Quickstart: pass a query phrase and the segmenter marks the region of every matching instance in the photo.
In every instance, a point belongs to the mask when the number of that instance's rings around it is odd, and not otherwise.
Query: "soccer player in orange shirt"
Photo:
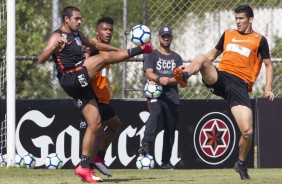
[[[265,96],[272,102],[274,98],[274,95],[272,91],[273,67],[270,56],[268,44],[266,38],[252,29],[252,24],[254,16],[252,8],[248,5],[241,5],[234,10],[237,27],[237,29],[231,29],[224,32],[215,48],[210,51],[206,56],[199,55],[192,61],[190,65],[183,65],[178,68],[180,72],[176,72],[175,78],[179,81],[182,81],[185,76],[190,76],[200,72],[207,88],[213,93],[224,98],[229,104],[229,106],[241,133],[239,144],[239,156],[238,160],[235,164],[234,168],[239,173],[242,180],[246,180],[250,179],[245,162],[252,142],[253,128],[253,119],[251,105],[248,94],[248,92],[252,90],[252,86],[259,74],[262,63],[264,63],[266,68],[266,75]],[[222,53],[222,58],[217,69],[211,61],[215,60]]]
[[[109,146],[116,136],[119,131],[121,126],[121,122],[114,110],[109,103],[110,101],[110,91],[108,82],[107,75],[109,71],[110,65],[108,65],[93,78],[91,83],[98,100],[98,106],[103,125],[106,126],[105,132],[99,148],[93,148],[95,149],[99,149],[97,154],[94,158],[94,165],[99,171],[108,176],[112,176],[112,174],[106,165],[104,159],[106,151]],[[97,21],[96,26],[96,38],[92,41],[100,43],[110,44],[111,38],[112,38],[114,21],[111,17],[102,17]],[[94,55],[105,51],[98,51],[88,48],[87,47],[87,51],[86,57]]]

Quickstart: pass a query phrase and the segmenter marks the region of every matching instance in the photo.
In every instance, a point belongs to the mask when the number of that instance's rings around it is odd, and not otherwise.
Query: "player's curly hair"
[[[76,11],[80,12],[80,10],[76,7],[72,6],[68,6],[64,8],[62,15],[62,21],[64,24],[65,20],[64,19],[66,15],[68,18],[72,18],[71,17],[73,13],[71,12]]]
[[[254,14],[252,8],[248,5],[242,5],[240,6],[235,9],[234,10],[235,13],[243,13],[241,12],[245,13],[248,18],[253,17],[254,17]]]
[[[97,20],[96,26],[97,28],[100,23],[105,23],[103,22],[108,23],[110,23],[108,24],[114,25],[114,21],[111,17],[107,16],[103,17]]]

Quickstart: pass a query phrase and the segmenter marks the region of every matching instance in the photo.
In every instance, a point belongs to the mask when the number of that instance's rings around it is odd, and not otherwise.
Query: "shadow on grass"
[[[103,181],[105,182],[114,183],[118,183],[131,182],[145,180],[154,180],[158,178],[149,177],[147,178],[135,178],[121,179],[107,179]]]

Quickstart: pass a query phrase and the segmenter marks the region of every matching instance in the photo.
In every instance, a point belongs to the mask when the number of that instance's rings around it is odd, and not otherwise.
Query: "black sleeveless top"
[[[78,67],[83,65],[83,59],[81,49],[82,51],[82,44],[79,33],[78,32],[74,32],[71,34],[65,32],[60,28],[53,32],[61,33],[60,34],[67,39],[67,43],[66,43],[64,48],[59,52],[55,54],[52,54],[53,60],[55,62],[57,71],[60,75],[65,73],[65,71]]]

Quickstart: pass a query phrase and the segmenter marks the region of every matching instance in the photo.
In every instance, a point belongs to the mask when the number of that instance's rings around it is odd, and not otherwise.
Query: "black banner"
[[[240,133],[228,107],[227,103],[223,100],[182,100],[180,113],[171,161],[175,168],[183,169],[198,168],[229,168],[233,167],[238,158],[238,141],[240,137]],[[18,100],[17,105],[16,120],[17,124],[16,133],[16,146],[18,154],[23,155],[27,152],[32,153],[36,158],[36,167],[44,167],[44,163],[46,156],[50,153],[56,152],[60,155],[64,162],[63,168],[72,168],[79,163],[80,159],[81,142],[86,125],[86,123],[81,120],[72,100]],[[147,107],[147,101],[143,100],[128,100],[116,99],[111,101],[112,104],[123,124],[119,135],[111,145],[107,151],[105,159],[110,168],[136,168],[135,163],[140,142],[143,137],[145,127],[145,123],[149,115]],[[159,127],[156,133],[155,143],[150,152],[154,157],[156,162],[155,167],[158,168],[161,163],[162,142],[163,138],[162,123],[158,121]],[[248,167],[254,167],[254,146],[252,145],[247,161]],[[252,101],[253,108],[255,106],[254,101]]]
[[[282,139],[281,135],[282,127],[282,99],[275,99],[272,103],[267,99],[257,99],[257,117],[258,147],[258,167],[263,168],[282,168]]]
[[[181,100],[181,109],[177,129],[175,142],[171,162],[177,168],[185,169],[190,168],[229,168],[233,167],[238,158],[238,141],[240,137],[240,133],[228,107],[227,103],[223,100]],[[122,143],[122,145],[127,145],[127,153],[126,157],[130,158],[134,157],[139,147],[141,136],[143,136],[146,119],[149,115],[147,111],[146,102],[142,102],[118,100],[113,100],[112,103],[123,124],[122,131],[126,129],[137,128],[131,135],[136,135],[132,137],[128,136],[127,141]],[[159,128],[156,134],[155,146],[150,151],[157,161],[157,167],[161,162],[162,140],[162,123],[159,121]],[[249,167],[254,167],[254,150],[252,145],[252,147],[249,154],[247,163]],[[218,132],[219,137],[212,137],[218,140],[209,146],[210,140],[204,138],[212,135],[213,130]],[[120,168],[125,167],[119,162],[111,162],[111,168]],[[127,166],[129,168],[135,168],[134,158]],[[113,147],[112,151],[114,155],[120,155],[116,149],[119,145]],[[115,140],[114,144],[117,144]]]

